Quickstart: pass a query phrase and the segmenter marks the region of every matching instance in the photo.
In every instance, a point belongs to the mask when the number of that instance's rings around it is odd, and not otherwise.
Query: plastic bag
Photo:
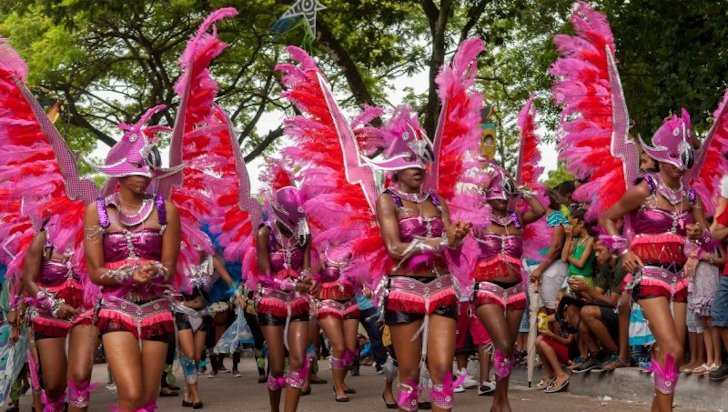
[[[228,329],[223,334],[215,346],[212,352],[219,354],[231,354],[235,353],[240,345],[249,344],[253,344],[253,337],[242,310],[238,306],[235,311],[236,315],[236,319]]]

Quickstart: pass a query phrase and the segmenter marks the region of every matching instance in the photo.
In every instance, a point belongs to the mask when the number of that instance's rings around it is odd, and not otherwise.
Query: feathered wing
[[[477,38],[470,38],[461,44],[453,58],[450,66],[444,66],[436,79],[440,101],[442,106],[435,135],[433,140],[434,164],[428,183],[448,204],[453,220],[462,220],[474,222],[478,220],[485,220],[475,192],[461,189],[462,182],[469,180],[466,176],[470,170],[481,166],[478,157],[481,138],[480,121],[480,111],[484,103],[481,94],[473,89],[477,73],[477,57],[484,49],[482,41]]]
[[[201,25],[197,32],[188,42],[180,61],[182,74],[175,88],[180,100],[170,148],[170,168],[183,166],[182,174],[175,174],[162,178],[158,184],[158,193],[171,199],[179,210],[182,232],[182,238],[179,262],[179,272],[185,274],[190,265],[199,263],[200,252],[214,253],[211,240],[202,229],[203,224],[221,220],[225,212],[220,202],[236,184],[237,172],[234,155],[237,144],[226,115],[214,101],[218,91],[217,82],[210,76],[209,65],[227,46],[217,35],[216,22],[237,15],[235,8],[224,8],[211,13]],[[182,288],[185,277],[179,277]]]
[[[484,104],[482,95],[473,88],[477,73],[477,56],[485,49],[482,41],[477,38],[470,38],[461,43],[449,66],[443,66],[436,79],[441,108],[435,135],[433,139],[434,166],[426,184],[437,192],[449,207],[452,221],[467,221],[475,224],[487,222],[488,208],[484,207],[479,191],[473,189],[481,185],[476,176],[483,163],[478,159],[482,132],[480,128],[481,110]],[[476,248],[468,247],[472,239],[467,239],[464,248],[446,252],[451,273],[464,285],[470,282],[469,277],[475,257]]]
[[[98,193],[93,181],[80,179],[74,156],[39,104],[25,86],[27,66],[5,39],[0,39],[0,133],[0,207],[3,212],[3,220],[10,222],[0,229],[0,235],[6,251],[14,250],[13,256],[8,262],[10,276],[21,277],[25,255],[35,233],[45,227],[52,243],[58,251],[73,251],[73,261],[76,271],[83,276],[86,272],[83,256],[83,217],[85,204],[96,198]]]
[[[536,132],[537,125],[535,120],[536,109],[533,103],[535,95],[531,95],[519,113],[517,121],[520,131],[519,163],[517,168],[516,179],[517,184],[529,186],[542,203],[546,202],[545,189],[538,180],[543,172],[543,167],[539,166],[541,155],[538,146],[540,139]],[[524,257],[536,260],[543,259],[539,252],[550,245],[551,238],[551,230],[546,223],[546,217],[542,218],[526,226],[522,235],[524,243]],[[527,209],[528,205],[524,200],[520,200],[519,209]]]
[[[574,196],[579,201],[590,202],[587,217],[594,220],[620,199],[637,176],[639,152],[635,142],[629,137],[627,128],[629,121],[620,81],[614,60],[615,45],[612,33],[605,16],[595,11],[586,2],[578,2],[570,20],[575,28],[575,35],[555,35],[554,40],[560,56],[549,71],[557,78],[552,90],[555,102],[562,107],[562,125],[563,135],[559,143],[560,159],[566,162],[568,170],[578,178],[589,180],[577,189]]]
[[[373,212],[378,193],[372,169],[361,160],[355,132],[347,121],[334,98],[328,83],[314,61],[305,51],[290,45],[287,49],[297,64],[279,64],[276,69],[283,73],[282,82],[286,90],[282,95],[294,104],[302,114],[286,120],[286,134],[294,140],[294,145],[283,150],[284,158],[292,160],[301,167],[302,190],[305,200],[304,207],[312,234],[315,249],[322,250],[329,246],[350,244],[366,235],[372,228],[376,228]],[[345,275],[357,283],[370,274],[363,265],[351,262]],[[381,110],[367,107],[360,116],[357,123],[361,124],[381,114]]]
[[[712,216],[715,212],[720,192],[720,180],[728,168],[728,158],[724,157],[728,150],[728,90],[726,90],[720,103],[714,114],[714,122],[702,146],[695,159],[694,167],[684,175],[683,182],[688,183],[699,195],[707,215]]]

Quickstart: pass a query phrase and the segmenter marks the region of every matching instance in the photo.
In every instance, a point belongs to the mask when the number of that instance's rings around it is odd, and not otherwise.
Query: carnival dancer
[[[183,301],[177,303],[174,307],[178,341],[180,352],[180,363],[183,369],[187,386],[181,406],[199,408],[203,406],[197,385],[198,369],[206,341],[206,335],[212,325],[212,319],[207,310],[210,291],[217,278],[222,279],[230,288],[234,288],[234,282],[225,268],[224,263],[216,256],[210,254],[200,253],[200,264],[192,266],[188,279],[189,285],[189,292],[182,292]]]
[[[462,194],[454,190],[465,171],[477,164],[473,160],[480,144],[479,111],[483,101],[480,95],[469,90],[474,82],[475,58],[482,49],[482,42],[471,38],[462,44],[450,67],[445,67],[438,78],[443,109],[434,145],[429,144],[412,112],[401,108],[383,129],[378,130],[367,123],[382,114],[382,110],[367,108],[352,122],[347,121],[335,100],[327,82],[311,57],[298,48],[289,47],[288,51],[299,65],[283,64],[278,67],[284,74],[285,95],[304,113],[287,121],[287,133],[296,140],[295,146],[286,149],[285,157],[301,164],[304,176],[302,186],[308,197],[319,202],[306,202],[313,232],[321,231],[314,236],[314,242],[335,239],[328,246],[338,246],[353,238],[351,269],[353,279],[365,279],[376,286],[386,273],[393,275],[383,279],[390,297],[378,301],[386,307],[385,320],[391,327],[400,367],[401,395],[398,404],[404,410],[417,410],[419,370],[425,356],[435,385],[430,395],[434,409],[449,410],[453,403],[453,385],[451,371],[458,297],[445,255],[459,256],[459,251],[450,252],[469,231],[469,223],[451,224],[446,200],[457,206],[458,215],[474,211],[469,206],[473,197],[466,194],[456,203],[453,199]],[[392,187],[379,197],[379,183],[373,169],[384,170]],[[364,159],[359,153],[374,153],[378,147],[384,150],[384,158]],[[425,173],[426,164],[432,161],[436,160],[431,174]],[[448,195],[442,198],[431,190],[436,187]]]
[[[395,117],[391,130],[394,138],[385,152],[385,160],[371,163],[384,170],[394,171],[393,183],[377,200],[377,219],[389,255],[396,263],[389,272],[386,284],[388,294],[385,305],[384,320],[389,327],[397,356],[400,380],[400,409],[417,410],[417,386],[422,358],[426,355],[428,368],[435,384],[443,385],[445,373],[451,372],[454,348],[458,301],[454,280],[450,275],[442,249],[457,247],[470,230],[470,223],[451,222],[447,205],[433,192],[423,192],[426,164],[432,161],[431,148],[412,113],[402,110]],[[450,410],[448,403],[431,395],[434,410]],[[421,334],[421,340],[415,337]]]
[[[318,274],[318,290],[316,294],[316,301],[319,323],[328,337],[332,352],[330,361],[334,383],[335,401],[346,402],[350,399],[345,395],[356,393],[353,389],[346,386],[344,380],[348,370],[358,355],[357,346],[357,339],[360,313],[354,294],[354,284],[343,274],[349,265],[351,257],[351,243],[323,249],[320,257],[321,267]]]
[[[525,186],[517,188],[515,184],[496,163],[490,163],[485,170],[493,176],[484,192],[484,198],[490,208],[490,221],[487,225],[475,226],[472,232],[479,249],[479,255],[473,273],[475,284],[475,300],[478,316],[485,327],[495,346],[493,365],[496,376],[496,388],[493,407],[494,411],[511,410],[507,398],[508,378],[515,361],[513,348],[523,313],[527,304],[526,286],[522,282],[522,265],[523,243],[522,234],[525,226],[538,220],[545,212],[545,208],[534,194]],[[520,214],[509,205],[516,196],[522,197],[531,208]]]
[[[82,217],[84,202],[93,198],[92,183],[79,180],[73,156],[60,135],[24,84],[28,67],[4,39],[0,39],[0,102],[3,118],[0,134],[0,164],[6,172],[0,188],[3,193],[2,220],[3,251],[14,251],[8,266],[8,278],[17,286],[22,278],[23,287],[14,290],[13,303],[27,302],[32,313],[33,349],[28,351],[28,364],[34,390],[41,390],[38,378],[38,359],[43,369],[43,402],[45,411],[62,411],[68,403],[69,410],[85,410],[88,405],[91,388],[89,384],[97,332],[91,325],[95,294],[92,285],[82,275]],[[13,213],[13,221],[5,221]],[[68,357],[65,349],[68,336]]]
[[[98,313],[98,323],[107,359],[118,388],[119,408],[125,411],[154,410],[170,334],[175,334],[171,304],[166,294],[176,276],[178,255],[180,250],[180,219],[176,205],[160,196],[146,193],[154,176],[159,174],[159,163],[155,163],[154,148],[147,139],[148,130],[142,129],[143,121],[162,108],[158,107],[147,112],[140,123],[130,129],[109,153],[104,166],[98,166],[99,170],[119,180],[119,190],[87,206],[84,226],[86,234],[84,240],[86,259],[91,280],[102,287],[103,300]]]
[[[306,351],[308,343],[309,311],[309,292],[313,286],[313,280],[310,275],[310,240],[307,232],[305,215],[302,211],[303,200],[298,189],[291,186],[276,188],[269,198],[271,216],[268,222],[258,229],[256,243],[258,272],[263,274],[260,279],[260,288],[256,297],[257,313],[263,334],[267,343],[270,372],[268,378],[268,386],[272,412],[279,410],[281,389],[286,388],[284,412],[296,411],[302,387],[310,366],[307,361]],[[288,375],[284,376],[286,349],[288,350]]]
[[[217,87],[207,68],[211,60],[224,50],[225,44],[217,38],[213,24],[223,18],[237,15],[236,9],[224,8],[211,13],[188,43],[181,60],[183,73],[175,88],[181,99],[170,146],[170,170],[160,169],[161,157],[149,136],[165,128],[142,126],[152,115],[163,108],[158,106],[149,110],[135,126],[125,126],[127,133],[111,150],[104,165],[96,168],[111,176],[104,198],[100,198],[86,208],[84,245],[89,273],[93,281],[102,286],[103,301],[98,312],[98,323],[109,363],[118,388],[119,406],[124,411],[154,411],[169,338],[174,332],[174,321],[167,292],[185,290],[185,281],[177,273],[178,256],[182,274],[199,259],[199,252],[213,254],[211,241],[203,231],[198,218],[199,214],[218,215],[212,211],[225,185],[224,177],[213,173],[211,169],[222,170],[229,166],[234,170],[232,155],[227,158],[229,165],[219,160],[220,153],[227,151],[232,154],[229,122],[213,101]]]
[[[562,158],[578,179],[587,179],[574,193],[575,200],[591,200],[586,219],[598,218],[606,235],[600,239],[608,243],[616,255],[622,255],[624,268],[634,276],[627,289],[642,308],[658,344],[649,369],[653,372],[655,391],[652,410],[671,411],[679,364],[683,361],[683,349],[688,281],[684,273],[695,267],[699,259],[711,256],[686,245],[686,238],[711,243],[705,216],[714,212],[714,197],[722,172],[728,165],[723,153],[728,136],[725,130],[728,113],[725,96],[715,114],[715,122],[700,150],[696,152],[689,117],[686,111],[668,118],[654,134],[649,145],[640,140],[643,151],[658,163],[659,172],[645,174],[643,180],[634,185],[639,173],[639,145],[629,134],[629,118],[616,64],[614,39],[605,16],[596,12],[583,2],[579,2],[570,20],[575,28],[575,36],[559,35],[554,40],[562,57],[552,66],[551,73],[559,77],[554,89],[555,100],[564,107],[562,117],[568,120],[563,125],[565,133],[560,144]]]
[[[659,411],[671,410],[674,387],[677,380],[677,365],[682,362],[688,283],[683,271],[685,264],[690,264],[684,249],[688,232],[694,233],[691,237],[698,238],[708,226],[700,201],[692,189],[685,187],[681,179],[687,170],[693,166],[693,154],[689,144],[690,121],[686,111],[681,117],[673,116],[660,127],[652,138],[652,147],[642,143],[646,153],[659,163],[660,173],[645,175],[644,181],[632,188],[602,216],[601,223],[607,234],[615,237],[618,251],[623,255],[624,268],[633,275],[632,290],[633,298],[640,304],[657,342],[658,351],[653,357],[652,368],[655,376],[656,394],[654,403]],[[618,222],[628,214],[635,234],[631,242],[621,237]],[[690,260],[698,258],[691,255]]]
[[[23,279],[25,289],[31,298],[33,331],[39,357],[43,389],[42,401],[47,411],[63,411],[67,402],[70,411],[85,410],[89,406],[90,389],[90,381],[94,352],[97,345],[98,330],[92,324],[94,302],[84,299],[84,287],[71,259],[72,250],[68,249],[66,253],[60,253],[55,247],[48,228],[44,228],[35,237],[26,256]],[[68,339],[68,356],[66,356],[66,343]],[[68,397],[65,393],[68,385]]]

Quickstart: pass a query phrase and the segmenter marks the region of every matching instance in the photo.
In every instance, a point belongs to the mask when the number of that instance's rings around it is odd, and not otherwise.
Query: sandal
[[[559,384],[555,381],[546,389],[543,391],[546,393],[556,393],[564,391],[567,389],[570,382],[570,378],[567,378],[565,381]]]
[[[310,384],[326,384],[327,382],[327,380],[314,375],[316,378],[317,379],[313,379],[313,378],[309,380]]]
[[[709,376],[710,373],[714,371],[719,369],[719,366],[714,363],[705,369],[705,371],[700,375],[703,376]]]
[[[703,363],[703,364],[693,369],[692,372],[693,375],[703,375],[709,367],[707,364]]]
[[[555,381],[555,377],[550,377],[552,378],[542,378],[538,384],[536,385],[536,389],[539,390],[544,390],[548,388]]]
[[[622,368],[627,366],[626,362],[620,358],[618,357],[614,357],[613,359],[612,357],[604,367],[604,371],[612,371],[618,368]]]
[[[384,402],[387,409],[397,409],[398,406],[395,401],[395,403],[388,403],[386,399],[385,393],[382,393],[382,398]]]

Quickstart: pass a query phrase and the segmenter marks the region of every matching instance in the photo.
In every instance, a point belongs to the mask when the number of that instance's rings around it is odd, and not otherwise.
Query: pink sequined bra
[[[408,215],[402,201],[401,197],[395,192],[391,190],[386,191],[391,197],[400,214],[399,222],[400,238],[403,242],[409,242],[413,240],[417,237],[438,237],[442,236],[444,229],[444,222],[440,216],[428,217],[424,217],[420,215]],[[430,193],[429,197],[434,206],[441,208],[440,200],[434,193]]]
[[[104,255],[106,262],[115,262],[127,259],[136,258],[159,261],[161,257],[162,235],[159,230],[149,229],[136,229],[138,230],[119,232],[105,232],[103,241]]]
[[[69,265],[69,263],[56,259],[44,259],[41,265],[40,271],[38,276],[37,283],[42,287],[54,286],[62,284],[64,281],[74,279],[72,280],[80,281],[78,276]]]
[[[523,252],[523,241],[521,235],[501,235],[489,233],[486,226],[478,226],[473,229],[473,235],[480,250],[476,267],[474,268],[473,277],[476,282],[495,280],[509,277],[511,271],[520,272],[521,266],[521,259]]]
[[[645,264],[660,264],[685,263],[684,249],[686,230],[686,226],[695,222],[692,211],[670,211],[655,207],[648,204],[644,204],[631,214],[631,223],[636,234],[631,244],[631,250],[641,258]],[[679,204],[687,198],[692,207],[695,201],[695,193],[691,190],[683,191],[676,196],[664,193],[666,189],[661,187],[665,185],[660,183],[659,178],[646,174],[645,179],[653,196],[659,194],[666,198],[671,204]]]
[[[281,273],[289,269],[299,273],[303,265],[305,251],[302,245],[297,244],[289,248],[282,247],[277,240],[274,234],[275,227],[269,226],[269,249],[270,269],[272,274]]]
[[[97,209],[99,216],[99,224],[105,230],[103,234],[103,245],[105,265],[110,268],[114,268],[140,261],[148,260],[157,261],[161,260],[162,242],[162,234],[167,224],[165,203],[161,197],[157,197],[156,201],[157,207],[157,216],[161,229],[138,228],[133,230],[115,231],[105,231],[111,226],[106,206],[106,202],[104,198],[97,199]],[[151,282],[143,285],[121,286],[105,286],[102,293],[106,296],[111,296],[128,298],[132,300],[146,300],[160,296],[166,288],[167,280],[163,278],[158,278]]]

